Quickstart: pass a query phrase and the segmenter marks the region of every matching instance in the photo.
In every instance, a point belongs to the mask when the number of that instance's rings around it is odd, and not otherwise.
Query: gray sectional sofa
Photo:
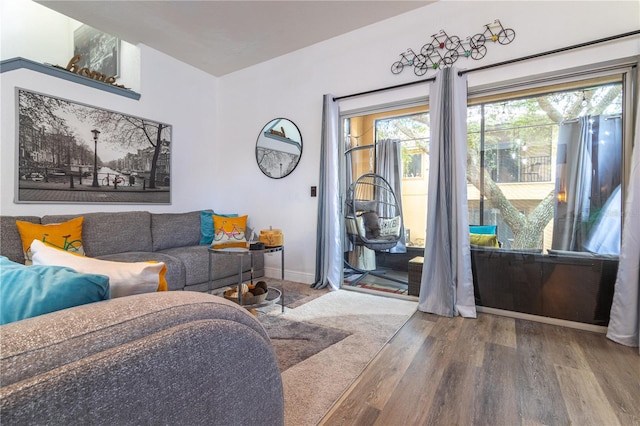
[[[96,302],[22,320],[0,326],[2,349],[0,357],[0,418],[4,425],[284,425],[284,403],[281,377],[270,340],[260,323],[243,308],[222,298],[204,293],[170,291],[141,294]]]
[[[167,266],[166,278],[169,290],[207,291],[209,287],[208,254],[208,245],[201,245],[201,220],[199,211],[183,213],[151,213],[147,211],[130,211],[126,212],[101,212],[71,215],[19,216],[0,216],[0,254],[15,262],[24,263],[24,257],[20,236],[14,221],[19,220],[43,224],[60,223],[83,215],[82,241],[86,255],[104,260],[133,262],[153,260],[164,262]],[[212,256],[212,289],[236,284],[238,280],[239,258],[235,256]],[[264,257],[262,253],[253,253],[254,278],[264,276]],[[243,279],[250,279],[251,262],[244,261],[243,266]]]
[[[166,280],[170,290],[199,290],[155,292],[98,301],[0,325],[0,422],[9,425],[258,425],[282,426],[284,422],[284,405],[282,381],[272,344],[264,328],[247,310],[223,298],[204,293],[208,288],[208,245],[200,245],[200,212],[157,214],[144,211],[126,212],[16,217],[0,216],[0,254],[15,262],[24,263],[24,255],[15,219],[43,224],[60,223],[84,215],[82,237],[85,253],[91,257],[120,261],[159,260],[167,264]],[[213,289],[238,282],[238,260],[237,256],[213,256]],[[263,255],[254,253],[254,276],[263,276]]]

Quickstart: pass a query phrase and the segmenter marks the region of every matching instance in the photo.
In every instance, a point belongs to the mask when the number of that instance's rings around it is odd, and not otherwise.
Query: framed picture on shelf
[[[87,25],[83,25],[74,31],[74,55],[81,55],[80,61],[77,64],[79,68],[85,67],[103,74],[108,77],[119,77],[119,63],[120,41],[117,37],[101,32]]]

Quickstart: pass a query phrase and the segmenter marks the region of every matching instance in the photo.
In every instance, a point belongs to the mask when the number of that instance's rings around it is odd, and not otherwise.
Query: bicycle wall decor
[[[392,64],[391,68],[392,74],[398,74],[403,71],[405,66],[413,66],[414,72],[417,76],[422,76],[430,69],[436,69],[452,65],[462,56],[476,60],[482,59],[487,53],[486,41],[505,45],[511,43],[515,38],[515,31],[509,27],[505,29],[498,18],[491,23],[484,25],[484,31],[468,37],[463,41],[456,35],[448,35],[443,29],[431,36],[431,41],[422,46],[419,55],[410,48],[400,54],[400,59]]]

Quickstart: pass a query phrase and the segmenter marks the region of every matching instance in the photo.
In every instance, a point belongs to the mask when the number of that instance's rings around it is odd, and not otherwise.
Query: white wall
[[[101,211],[146,210],[157,212],[182,212],[212,207],[218,198],[213,183],[212,160],[220,149],[215,146],[217,87],[217,78],[203,72],[143,45],[126,45],[122,52],[125,65],[121,70],[123,77],[119,82],[141,94],[140,100],[134,100],[29,70],[21,69],[0,74],[1,113],[0,200],[0,214],[7,215],[74,213]],[[16,87],[172,125],[172,205],[136,204],[14,204],[14,187],[16,180]],[[16,0],[3,0],[1,33],[2,45],[2,60],[19,56],[39,62],[47,62],[65,66],[72,55],[72,38],[67,37],[78,23],[31,1]],[[65,43],[51,42],[63,39]],[[138,69],[131,66],[132,61]]]
[[[42,63],[58,64],[64,66],[73,55],[72,38],[72,27],[75,21],[60,14],[31,1],[21,0],[1,0],[0,5],[0,17],[1,21],[0,36],[0,54],[3,60],[15,57],[22,57]]]
[[[461,58],[455,65],[460,68],[471,68],[634,30],[640,28],[640,10],[638,1],[616,2],[480,2],[441,1],[417,10],[217,79],[145,46],[139,46],[140,76],[131,80],[142,97],[136,101],[28,71],[13,71],[0,74],[1,103],[0,214],[36,214],[131,210],[178,212],[206,208],[249,215],[251,224],[258,229],[272,227],[283,229],[285,237],[287,278],[310,283],[314,278],[317,199],[309,196],[310,187],[318,184],[322,94],[343,95],[412,81],[431,76],[416,77],[408,67],[399,76],[390,73],[390,66],[404,50],[410,47],[417,51],[440,29],[464,38],[482,31],[484,24],[499,18],[505,26],[515,29],[517,39],[510,45],[489,45],[486,57],[479,62]],[[14,204],[16,146],[14,90],[16,86],[83,103],[168,123],[173,126],[172,169],[172,205],[146,205]],[[62,49],[51,34],[73,24],[58,22],[49,10],[37,4],[20,0],[2,0],[1,16],[2,60],[19,55],[39,62],[66,63],[70,56],[50,57],[51,52]],[[640,54],[640,40],[636,37],[510,66],[469,74],[469,87]],[[270,119],[286,116],[299,126],[303,139],[303,152],[299,166],[286,178],[275,180],[262,175],[255,162],[255,144],[260,130]],[[420,85],[340,102],[343,110],[401,100],[427,97],[428,85]],[[267,258],[268,273],[277,277],[278,256]],[[38,26],[31,20],[33,12],[37,14]]]
[[[226,143],[226,156],[237,155],[244,163],[243,168],[221,157],[215,166],[218,179],[233,176],[236,183],[227,185],[221,194],[235,210],[249,214],[258,228],[274,227],[283,229],[285,238],[287,278],[311,283],[314,275],[317,201],[309,195],[310,186],[318,184],[322,102],[322,94],[329,93],[339,96],[428,78],[433,72],[417,78],[408,67],[399,75],[391,74],[390,65],[409,47],[417,52],[441,28],[464,39],[483,30],[483,25],[497,19],[517,32],[515,40],[509,46],[489,43],[486,57],[479,61],[462,58],[455,64],[459,68],[472,68],[640,29],[640,9],[637,1],[617,2],[480,2],[441,1],[417,10],[223,77],[220,82],[219,115],[220,125],[218,138]],[[635,37],[523,63],[469,74],[469,87],[640,54],[640,39]],[[266,122],[277,117],[287,117],[298,125],[304,138],[301,162],[291,175],[279,180],[268,179],[252,162],[256,137]],[[421,85],[343,101],[340,106],[343,111],[361,107],[426,97],[429,85]],[[267,267],[276,267],[277,259],[267,259]],[[245,191],[245,197],[236,197],[237,190]]]

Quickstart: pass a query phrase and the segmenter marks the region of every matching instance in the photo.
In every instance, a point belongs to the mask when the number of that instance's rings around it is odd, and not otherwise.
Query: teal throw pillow
[[[469,226],[470,230],[470,233],[475,234],[497,234],[497,225],[471,225]]]
[[[211,245],[213,241],[214,235],[213,215],[228,217],[238,217],[238,214],[228,214],[214,213],[213,210],[204,210],[200,212],[201,226],[201,236],[200,245]]]
[[[110,298],[109,277],[104,275],[79,273],[70,268],[59,266],[27,266],[13,262],[4,256],[0,256],[0,325],[76,306],[103,300]]]

